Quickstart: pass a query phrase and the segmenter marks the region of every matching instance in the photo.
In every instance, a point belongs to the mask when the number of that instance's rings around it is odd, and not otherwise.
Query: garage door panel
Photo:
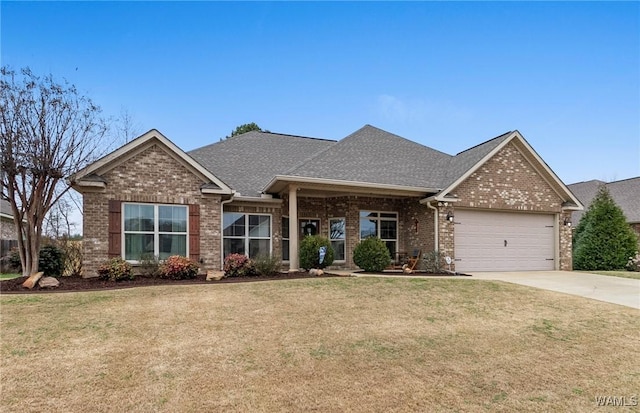
[[[466,210],[457,210],[455,217],[455,251],[456,267],[458,271],[506,271],[529,270],[551,270],[555,269],[554,256],[554,215]]]

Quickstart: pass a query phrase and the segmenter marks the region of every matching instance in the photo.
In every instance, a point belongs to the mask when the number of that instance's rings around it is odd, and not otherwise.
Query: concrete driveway
[[[498,280],[579,296],[640,309],[640,280],[576,272],[562,271],[536,271],[532,272],[471,272],[471,279],[492,280]]]

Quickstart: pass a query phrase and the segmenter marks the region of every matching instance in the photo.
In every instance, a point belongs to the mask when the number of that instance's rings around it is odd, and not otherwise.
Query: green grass
[[[0,276],[0,280],[4,280],[16,278],[22,276],[21,274],[11,273],[1,273]]]
[[[612,276],[624,278],[636,279],[640,279],[640,272],[636,272],[624,270],[620,270],[616,271],[580,271],[583,272],[587,272],[600,275]]]
[[[43,411],[226,412],[319,411],[323,412],[366,411],[490,412],[594,411],[596,395],[635,395],[640,387],[640,360],[637,356],[637,335],[640,325],[636,309],[512,284],[460,279],[388,279],[347,277],[234,284],[147,287],[130,289],[52,294],[0,294],[0,376],[2,380],[0,411],[39,412]]]

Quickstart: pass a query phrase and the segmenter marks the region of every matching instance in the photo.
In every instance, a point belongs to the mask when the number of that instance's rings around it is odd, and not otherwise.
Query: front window
[[[345,261],[345,218],[330,218],[329,221],[329,227],[330,231],[329,235],[331,246],[334,252],[334,260],[339,261]]]
[[[124,258],[128,261],[139,261],[144,258],[155,257],[163,260],[172,255],[187,256],[187,215],[188,217],[187,206],[175,205],[132,204],[126,202],[123,206],[124,233]]]
[[[228,254],[236,253],[246,255],[252,259],[260,255],[271,255],[271,215],[248,214],[227,212],[223,216],[223,250],[225,258]]]
[[[397,213],[391,212],[360,211],[360,240],[370,237],[378,237],[383,241],[384,241],[392,257],[397,253],[397,232],[398,224]]]

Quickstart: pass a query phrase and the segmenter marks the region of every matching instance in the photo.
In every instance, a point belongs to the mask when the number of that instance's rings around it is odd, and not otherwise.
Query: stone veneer
[[[220,195],[202,195],[199,189],[203,182],[181,162],[172,157],[168,152],[157,144],[153,144],[136,155],[101,175],[107,182],[106,189],[97,191],[88,191],[83,194],[84,213],[83,222],[84,229],[83,250],[83,276],[87,277],[96,276],[97,267],[108,258],[109,200],[119,200],[125,202],[158,203],[167,204],[198,204],[200,208],[200,253],[203,269],[217,269],[221,268],[220,247]]]

